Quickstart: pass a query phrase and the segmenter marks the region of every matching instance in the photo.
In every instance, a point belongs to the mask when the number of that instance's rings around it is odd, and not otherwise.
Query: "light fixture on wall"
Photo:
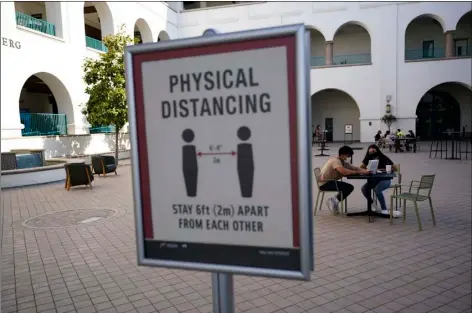
[[[391,105],[390,103],[391,99],[391,95],[386,95],[386,103],[387,101],[386,108],[386,113],[389,114],[391,113]]]

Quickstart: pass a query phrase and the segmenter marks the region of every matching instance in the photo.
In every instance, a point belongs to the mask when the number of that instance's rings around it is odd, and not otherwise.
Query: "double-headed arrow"
[[[199,157],[207,155],[228,155],[235,156],[237,153],[234,151],[230,151],[232,152],[208,152],[206,153],[202,152],[198,152],[197,154]]]

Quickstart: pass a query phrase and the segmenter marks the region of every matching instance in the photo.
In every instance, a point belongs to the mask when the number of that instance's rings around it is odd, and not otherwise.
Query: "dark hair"
[[[344,155],[348,155],[350,158],[354,153],[354,152],[352,148],[348,146],[343,146],[339,149],[338,154],[339,156]]]
[[[377,154],[378,157],[379,155],[379,157],[384,155],[381,151],[379,147],[375,144],[373,144],[368,147],[366,152],[365,159],[369,159],[369,151],[372,147],[373,148],[376,150]]]

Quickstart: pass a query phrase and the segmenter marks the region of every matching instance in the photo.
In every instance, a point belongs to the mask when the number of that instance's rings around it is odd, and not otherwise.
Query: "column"
[[[327,41],[325,44],[325,64],[328,65],[333,65],[333,41]]]
[[[449,31],[445,33],[445,44],[446,42],[445,49],[445,57],[447,58],[451,58],[455,56],[455,51],[453,33],[452,31]]]
[[[63,38],[63,22],[62,15],[63,7],[64,7],[62,2],[45,2],[46,15],[45,20],[50,23],[54,24],[55,26],[56,37]],[[68,8],[64,8],[65,11]]]

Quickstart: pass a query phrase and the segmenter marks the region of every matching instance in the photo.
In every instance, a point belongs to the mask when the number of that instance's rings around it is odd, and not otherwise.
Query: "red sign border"
[[[149,169],[146,132],[146,122],[144,104],[142,68],[142,62],[155,61],[234,52],[277,47],[286,47],[287,57],[289,116],[290,153],[291,175],[293,247],[300,248],[299,190],[298,155],[297,112],[297,100],[296,45],[296,38],[295,34],[280,37],[223,43],[202,46],[150,52],[137,53],[132,56],[134,86],[135,94],[136,135],[139,161],[139,175],[140,181],[143,234],[145,239],[153,239],[153,233],[151,199]]]

